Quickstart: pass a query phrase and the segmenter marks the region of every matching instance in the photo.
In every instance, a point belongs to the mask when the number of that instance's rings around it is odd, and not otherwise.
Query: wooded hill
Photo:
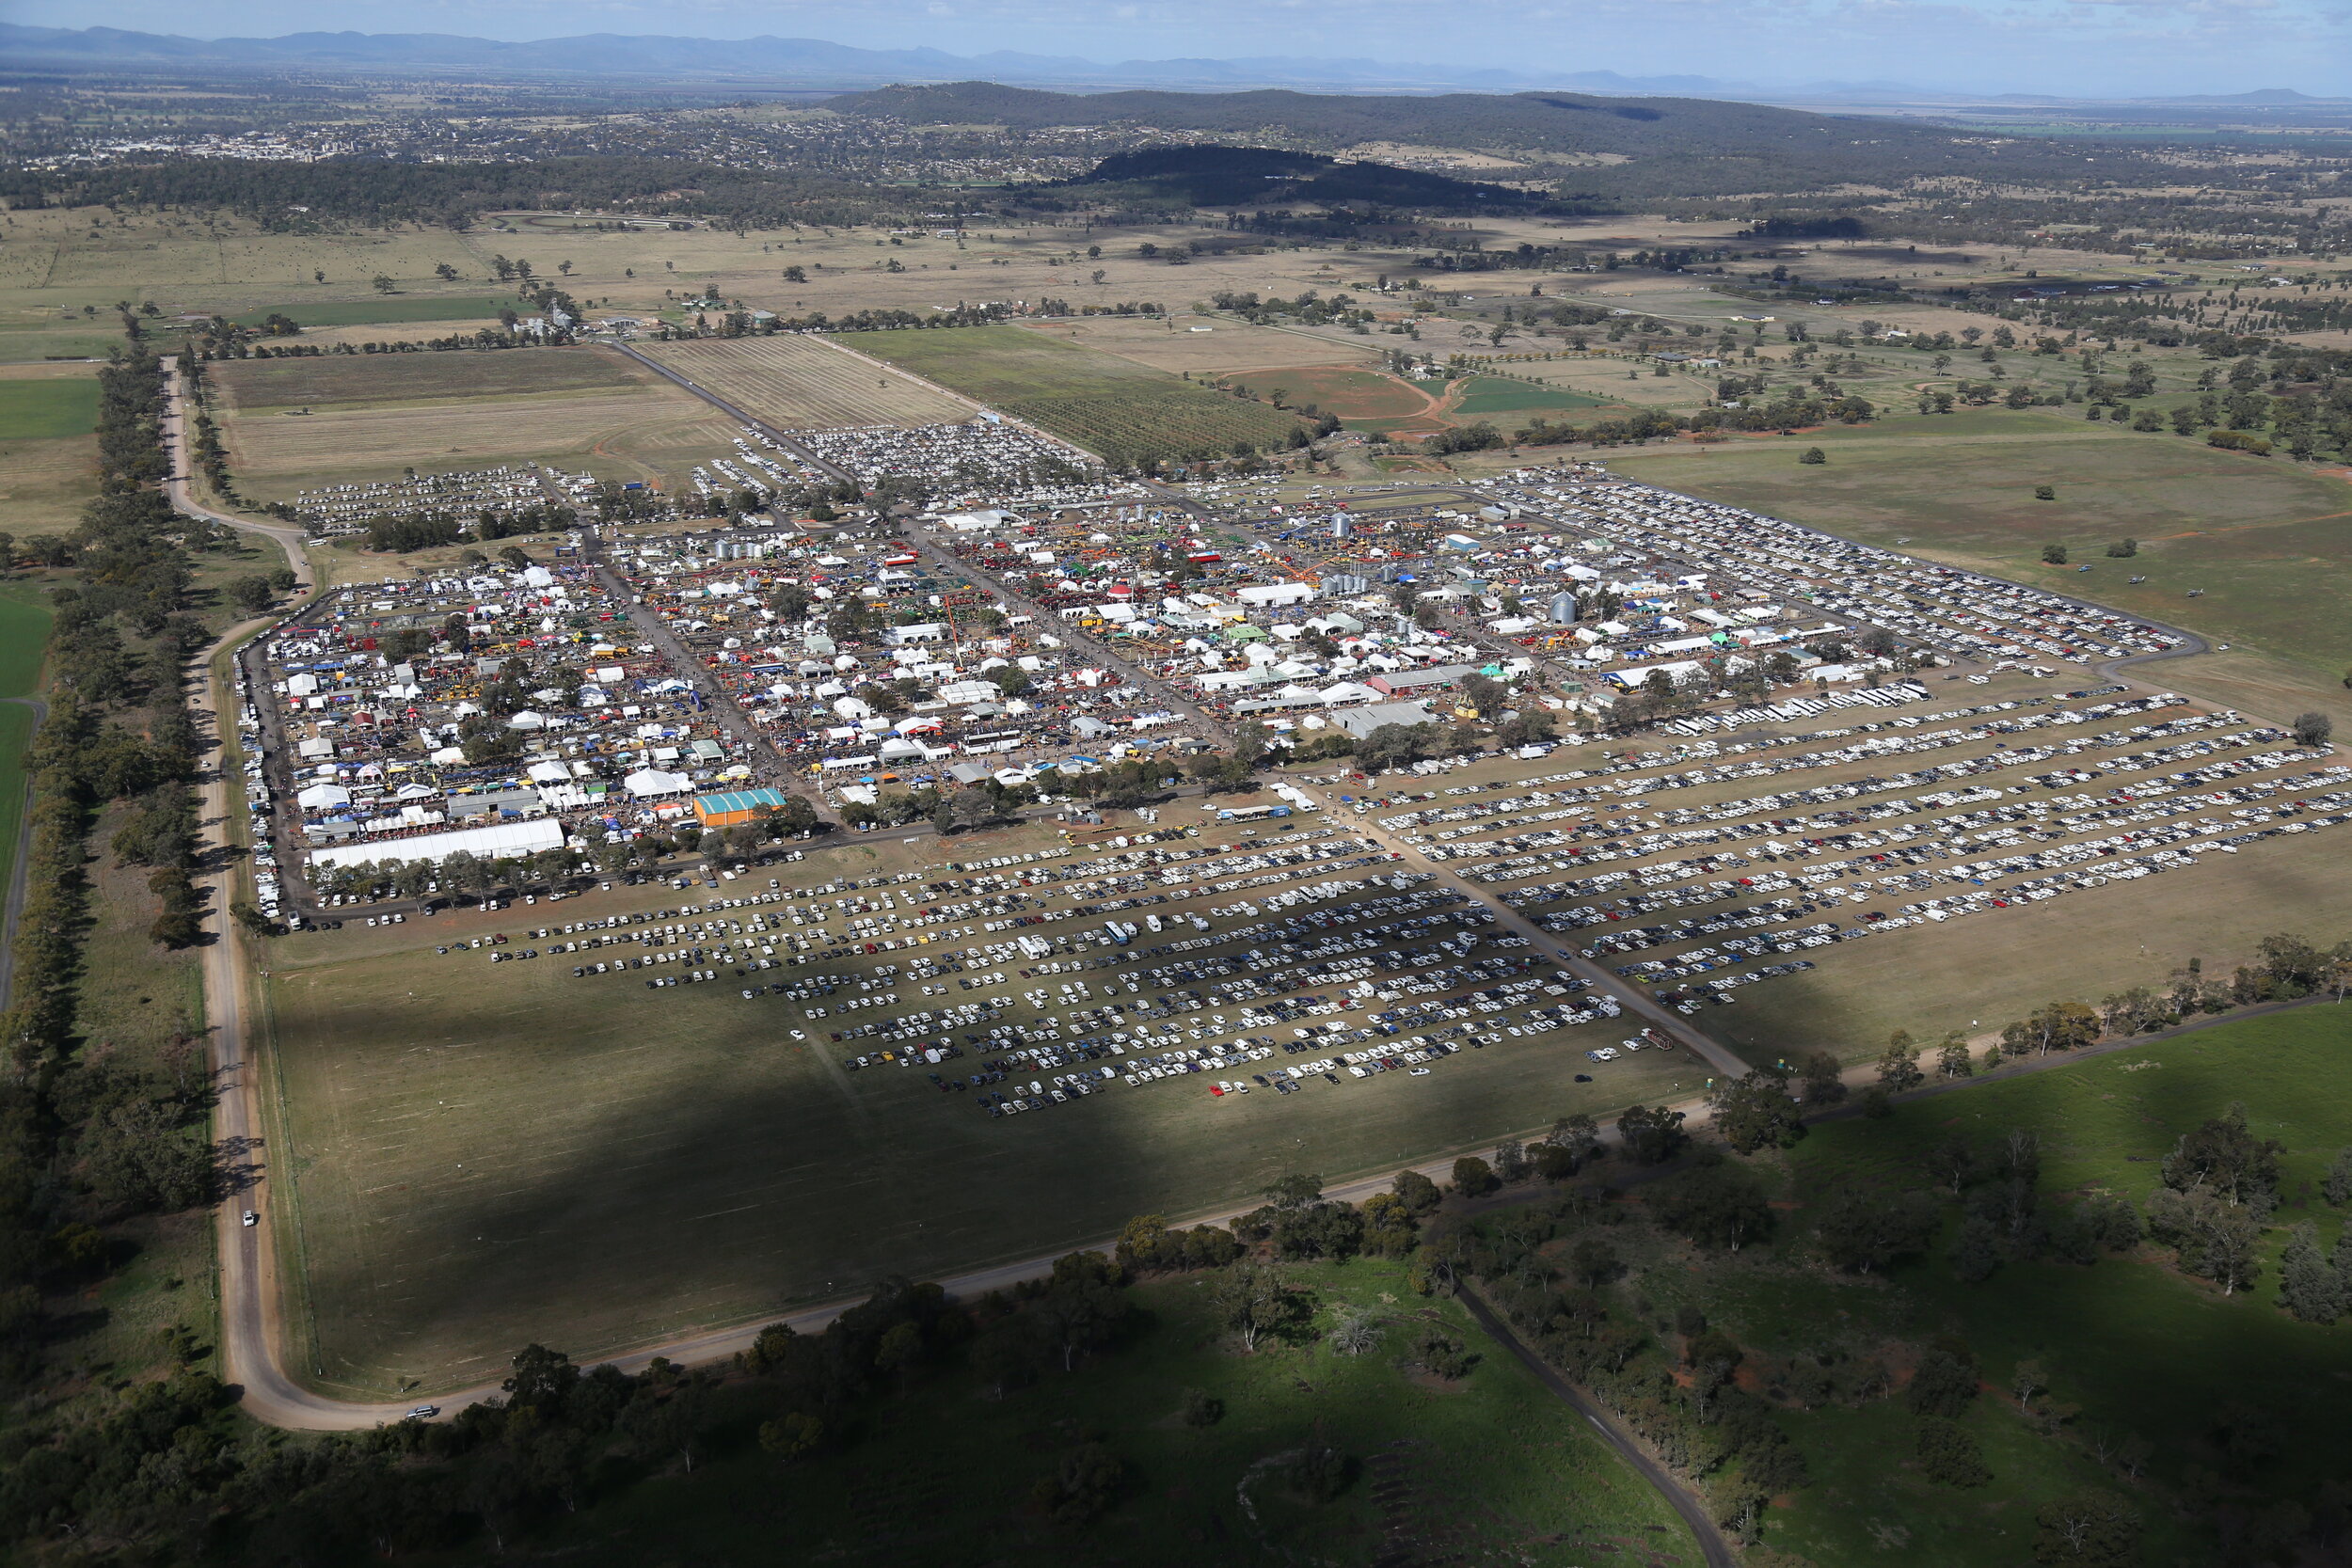
[[[2145,154],[2136,149],[2084,140],[2001,139],[1866,119],[1846,119],[1748,103],[1681,98],[1613,98],[1558,92],[1375,97],[1274,90],[1224,93],[1135,91],[1072,95],[969,82],[884,88],[836,97],[825,105],[836,112],[925,124],[993,124],[1025,130],[1065,125],[1129,125],[1332,150],[1372,140],[1529,154],[1537,160],[1613,153],[1629,162],[1576,169],[1563,181],[1564,195],[1702,196],[1816,189],[1846,182],[1883,183],[1942,174],[2055,183],[2123,177]]]
[[[1188,145],[1147,148],[1105,158],[1088,176],[1064,183],[1074,188],[1119,184],[1137,198],[1153,195],[1197,206],[1304,204],[1477,212],[1542,210],[1551,205],[1545,198],[1504,185],[1466,181],[1371,161],[1342,163],[1326,154],[1263,148]]]

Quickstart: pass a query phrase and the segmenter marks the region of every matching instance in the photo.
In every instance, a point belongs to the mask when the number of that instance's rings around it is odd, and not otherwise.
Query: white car
[[[245,1227],[255,1227],[258,1224],[258,1213],[250,1209],[242,1212],[241,1223]]]
[[[1410,1069],[1408,1076],[1426,1076],[1431,1075],[1431,1069],[1425,1067],[1417,1067]]]

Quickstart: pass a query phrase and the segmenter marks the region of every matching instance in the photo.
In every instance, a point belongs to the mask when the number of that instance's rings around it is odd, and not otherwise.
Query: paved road
[[[175,356],[165,356],[161,360],[167,377],[162,433],[170,464],[167,493],[175,509],[241,531],[265,537],[278,545],[296,578],[298,592],[306,594],[316,585],[306,549],[307,534],[298,526],[231,515],[203,505],[193,499],[184,434],[183,389]]]
[[[1476,1291],[1465,1288],[1457,1296],[1481,1327],[1513,1354],[1546,1388],[1583,1418],[1616,1454],[1669,1503],[1692,1531],[1709,1568],[1737,1568],[1740,1560],[1696,1497],[1619,1427],[1613,1415],[1593,1402],[1527,1346]]]

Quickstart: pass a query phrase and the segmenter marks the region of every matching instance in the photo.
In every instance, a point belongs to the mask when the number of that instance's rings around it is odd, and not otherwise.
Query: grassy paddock
[[[1906,550],[2092,598],[2340,676],[2352,662],[2352,565],[2341,545],[2352,512],[2352,486],[2338,473],[2223,451],[2176,436],[2132,433],[2042,411],[1997,411],[1928,419],[1910,417],[1808,435],[1830,457],[1826,465],[1798,465],[1798,443],[1734,443],[1609,453],[1609,466],[1631,478],[1765,512],[1883,546],[1904,538]],[[2127,561],[2105,556],[2108,544],[2136,538],[2140,553]],[[2045,566],[2040,553],[2050,543],[2069,546],[2067,566]],[[2057,500],[2037,500],[2040,484],[2053,485]]]
[[[750,1446],[644,1485],[577,1521],[558,1522],[548,1548],[589,1567],[643,1561],[652,1545],[685,1560],[737,1560],[770,1551],[781,1526],[807,1559],[895,1568],[1014,1560],[1054,1568],[1093,1564],[1316,1564],[1358,1568],[1443,1551],[1457,1558],[1568,1568],[1601,1554],[1627,1568],[1696,1568],[1697,1548],[1672,1511],[1508,1354],[1484,1338],[1455,1304],[1413,1296],[1398,1265],[1361,1259],[1295,1271],[1316,1304],[1306,1332],[1244,1355],[1228,1347],[1205,1307],[1206,1282],[1182,1277],[1135,1288],[1136,1322],[1120,1345],[1072,1375],[1055,1374],[998,1400],[961,1368],[937,1374],[885,1406],[858,1448],[786,1469]],[[1120,1502],[1085,1530],[1056,1529],[1025,1507],[1027,1490],[1073,1442],[1099,1440],[1129,1467]],[[1291,1496],[1266,1463],[1316,1441],[1336,1448],[1359,1466],[1347,1491],[1319,1506]],[[1394,1362],[1422,1323],[1443,1327],[1482,1357],[1469,1376],[1451,1386],[1403,1372]],[[1368,1312],[1389,1324],[1381,1349],[1343,1357],[1319,1338],[1347,1311]],[[1202,1429],[1184,1424],[1179,1407],[1188,1386],[1224,1401],[1224,1419]],[[960,1437],[952,1452],[934,1440],[948,1429]]]
[[[26,441],[66,438],[88,436],[95,430],[98,405],[98,387],[94,376],[81,376],[0,379],[0,441]]]
[[[845,343],[1025,420],[1106,457],[1120,459],[1149,452],[1176,456],[1193,450],[1221,451],[1238,441],[1263,447],[1279,443],[1298,423],[1294,417],[1256,403],[1227,397],[1139,363],[1013,325],[869,332],[844,336]]]
[[[1885,1547],[1884,1526],[1909,1527],[1908,1560],[1963,1568],[2017,1561],[2035,1504],[2085,1480],[2132,1499],[2152,1532],[2143,1561],[2169,1561],[2185,1545],[2170,1508],[2198,1467],[2217,1474],[2224,1496],[2252,1509],[2280,1497],[2309,1502],[2318,1483],[2336,1475],[2341,1385],[2352,1376],[2352,1326],[2299,1324],[2278,1307],[2275,1228],[2265,1278],[2235,1297],[2174,1271],[2157,1248],[2089,1265],[2008,1263],[1984,1284],[1962,1284],[1938,1256],[1879,1280],[1835,1281],[1772,1259],[1706,1264],[1692,1275],[1709,1315],[1753,1349],[1776,1356],[1839,1338],[1855,1348],[1916,1345],[1940,1333],[1965,1340],[1992,1389],[2004,1390],[2018,1361],[2037,1360],[2050,1372],[2050,1399],[2079,1407],[2060,1442],[2033,1437],[2001,1393],[1982,1396],[1967,1420],[1984,1440],[1994,1485],[1971,1494],[1931,1484],[1891,1458],[1908,1453],[1910,1419],[1893,1403],[1785,1417],[1821,1481],[1774,1514],[1768,1542],[1827,1563],[1860,1560]],[[1958,1132],[1988,1156],[2013,1127],[2040,1135],[2045,1193],[2114,1193],[2137,1203],[2158,1184],[2157,1163],[2181,1134],[2236,1101],[2249,1105],[2256,1132],[2286,1145],[2278,1227],[2312,1218],[2331,1244],[2340,1222],[2312,1194],[2323,1168],[2352,1137],[2352,1090],[2337,1068],[2352,1037],[2352,1010],[2319,1004],[1901,1106],[1890,1120],[1823,1124],[1788,1160],[1793,1205],[1781,1253],[1803,1242],[1807,1212],[1853,1183],[1925,1184],[1918,1164],[1924,1144]],[[2263,1411],[2276,1448],[2251,1471],[2232,1465],[2217,1448],[2216,1419],[2235,1402]],[[2146,1438],[2154,1451],[2142,1483],[2102,1473],[2086,1448],[2100,1434]]]
[[[779,428],[835,428],[892,424],[911,426],[961,421],[973,416],[970,404],[834,349],[823,341],[794,335],[645,344],[643,353]]]
[[[210,376],[226,393],[232,409],[246,411],[301,406],[362,406],[550,394],[613,393],[638,389],[660,379],[620,356],[593,347],[479,351],[449,351],[399,355],[229,361],[211,368]]]
[[[1248,1197],[1279,1173],[1304,1167],[1336,1180],[1474,1146],[1568,1113],[1692,1093],[1700,1076],[1685,1059],[1653,1053],[1596,1070],[1581,1053],[1608,1037],[1606,1024],[1465,1052],[1426,1079],[1395,1074],[1282,1098],[1268,1092],[1221,1100],[1178,1081],[1110,1089],[1082,1103],[998,1121],[899,1067],[844,1071],[845,1047],[781,998],[743,1001],[735,981],[647,991],[634,974],[572,978],[572,956],[491,966],[482,952],[438,957],[432,946],[456,937],[687,901],[668,889],[621,889],[551,906],[414,920],[397,928],[312,934],[274,943],[268,983],[288,1128],[278,1165],[298,1199],[326,1383],[381,1393],[407,1377],[439,1387],[478,1377],[513,1345],[538,1336],[597,1354],[691,1326],[723,1324],[850,1291],[886,1273],[944,1274],[1092,1241],[1137,1212],[1191,1213]],[[853,846],[790,868],[797,881],[871,873],[938,848]],[[962,860],[1037,844],[1040,837],[1009,833],[950,851]],[[809,966],[817,974],[858,973],[860,965],[838,959]],[[1030,984],[1008,973],[989,992],[1014,995]]]

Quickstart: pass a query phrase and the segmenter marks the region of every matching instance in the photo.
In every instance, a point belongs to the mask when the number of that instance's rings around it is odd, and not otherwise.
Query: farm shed
[[[771,787],[699,796],[692,801],[695,814],[706,828],[726,828],[755,822],[762,808],[781,809],[787,800],[783,792]]]

